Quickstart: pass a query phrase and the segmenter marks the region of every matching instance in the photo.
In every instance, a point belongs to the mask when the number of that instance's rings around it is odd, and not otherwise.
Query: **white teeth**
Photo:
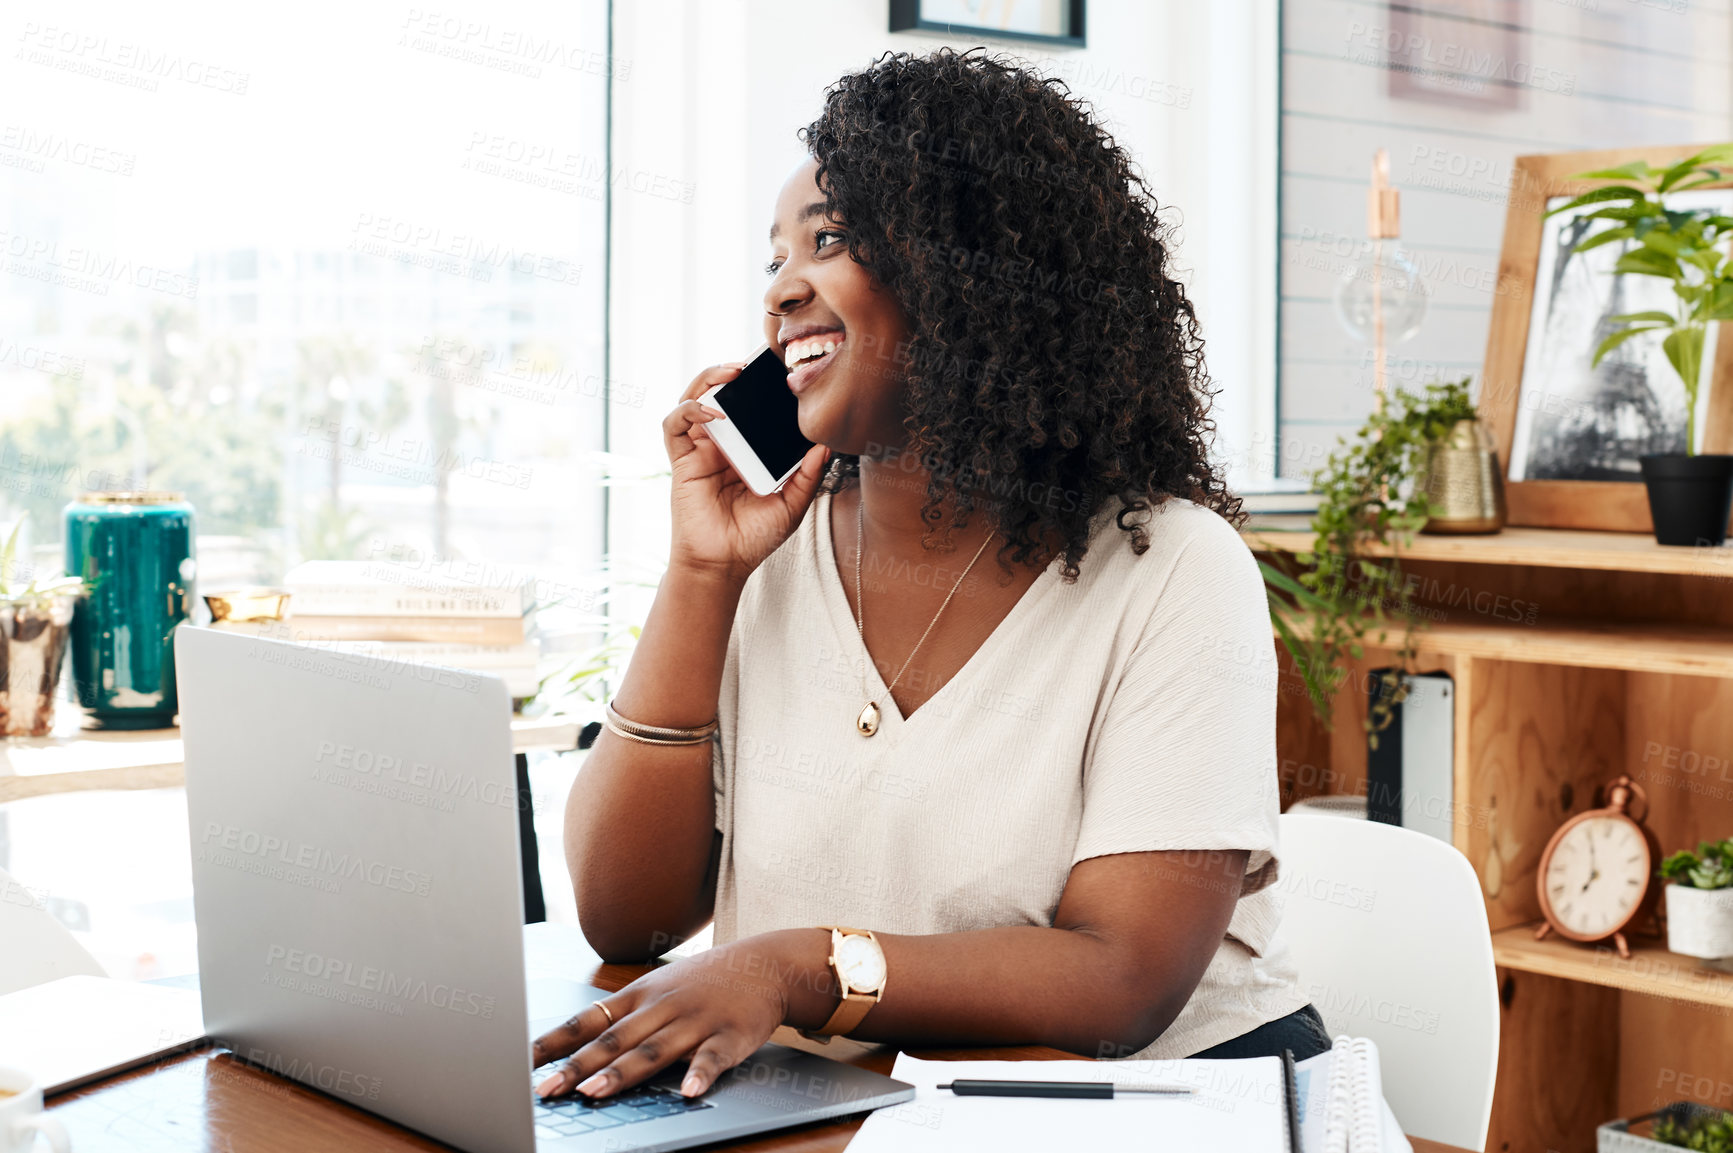
[[[834,339],[825,340],[816,339],[792,344],[787,348],[787,366],[792,368],[805,361],[818,358],[833,352],[840,342]]]

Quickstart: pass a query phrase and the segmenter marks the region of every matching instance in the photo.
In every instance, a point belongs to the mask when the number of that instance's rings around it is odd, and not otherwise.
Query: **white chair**
[[[1383,1092],[1405,1134],[1481,1151],[1487,1138],[1499,1049],[1500,1007],[1489,926],[1478,879],[1467,859],[1454,848],[1430,836],[1390,825],[1334,816],[1287,814],[1281,818],[1280,888],[1286,897],[1281,933],[1290,946],[1304,986],[1331,1033],[1370,1037],[1378,1046]]]
[[[0,868],[0,996],[62,977],[81,975],[106,976],[105,970],[47,910],[34,895],[5,870]]]

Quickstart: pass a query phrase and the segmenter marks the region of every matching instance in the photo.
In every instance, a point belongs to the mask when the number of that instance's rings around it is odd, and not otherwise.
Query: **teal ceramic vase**
[[[173,630],[188,618],[193,601],[196,572],[193,508],[174,493],[115,492],[84,494],[65,509],[66,572],[84,579],[86,593],[74,613],[69,644],[77,699],[97,727],[133,729],[170,727],[178,710],[172,640]]]

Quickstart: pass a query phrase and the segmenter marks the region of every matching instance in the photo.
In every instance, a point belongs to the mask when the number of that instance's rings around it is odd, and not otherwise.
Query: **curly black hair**
[[[943,494],[955,485],[958,529],[980,498],[1006,539],[1000,562],[1049,561],[1047,539],[1062,537],[1063,579],[1075,582],[1093,514],[1116,494],[1125,503],[1116,520],[1139,555],[1148,549],[1147,514],[1174,495],[1212,509],[1237,526],[1245,517],[1208,456],[1210,387],[1196,315],[1181,284],[1169,274],[1168,229],[1134,164],[1062,82],[979,48],[961,54],[946,47],[926,56],[890,52],[828,88],[822,114],[798,134],[816,161],[828,212],[847,226],[849,253],[898,298],[910,322],[911,339],[894,357],[906,380],[905,455],[931,471],[921,517],[935,532]],[[837,454],[823,483],[833,494],[859,473],[859,455]]]

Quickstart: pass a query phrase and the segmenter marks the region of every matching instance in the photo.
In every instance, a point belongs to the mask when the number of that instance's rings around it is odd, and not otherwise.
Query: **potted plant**
[[[1733,262],[1726,243],[1733,234],[1733,218],[1709,208],[1683,209],[1667,203],[1667,197],[1726,178],[1720,166],[1733,161],[1733,143],[1708,149],[1661,169],[1639,161],[1618,167],[1579,174],[1578,179],[1619,181],[1583,194],[1548,212],[1546,216],[1604,203],[1583,219],[1607,221],[1607,226],[1582,237],[1573,248],[1577,253],[1614,242],[1631,244],[1614,265],[1614,274],[1656,277],[1669,280],[1675,303],[1673,311],[1649,310],[1608,317],[1617,326],[1594,351],[1593,366],[1626,341],[1645,334],[1660,336],[1664,353],[1684,386],[1687,418],[1683,452],[1644,455],[1640,460],[1657,541],[1665,545],[1721,545],[1725,540],[1733,496],[1733,454],[1696,454],[1696,415],[1708,325],[1733,318]]]
[[[1299,572],[1261,561],[1275,629],[1294,660],[1317,716],[1327,727],[1331,724],[1330,701],[1343,676],[1345,661],[1362,657],[1364,637],[1375,628],[1382,632],[1399,620],[1403,630],[1398,663],[1406,669],[1415,653],[1411,592],[1397,550],[1426,525],[1435,509],[1423,474],[1436,449],[1462,422],[1477,419],[1465,377],[1462,381],[1429,384],[1418,394],[1399,389],[1311,479],[1320,504],[1312,523],[1315,538],[1312,551],[1296,556]],[[1403,694],[1395,684],[1376,696],[1365,723],[1373,749]],[[1367,544],[1391,545],[1387,559],[1367,556]]]
[[[1699,1107],[1695,1109],[1677,1109],[1666,1112],[1656,1120],[1651,1135],[1658,1142],[1672,1147],[1716,1153],[1733,1150],[1733,1116],[1717,1109]]]
[[[1597,1128],[1597,1153],[1666,1153],[1675,1148],[1715,1153],[1733,1152],[1733,1116],[1713,1107],[1694,1102],[1677,1101],[1654,1112],[1630,1119],[1605,1123]]]
[[[1733,956],[1733,837],[1718,843],[1702,842],[1697,851],[1683,850],[1667,858],[1660,867],[1660,874],[1671,883],[1665,888],[1669,951],[1706,960]]]
[[[0,551],[0,737],[47,735],[53,724],[54,702],[64,661],[73,609],[83,587],[79,578],[63,577],[20,583],[15,555],[24,519],[20,518]]]

